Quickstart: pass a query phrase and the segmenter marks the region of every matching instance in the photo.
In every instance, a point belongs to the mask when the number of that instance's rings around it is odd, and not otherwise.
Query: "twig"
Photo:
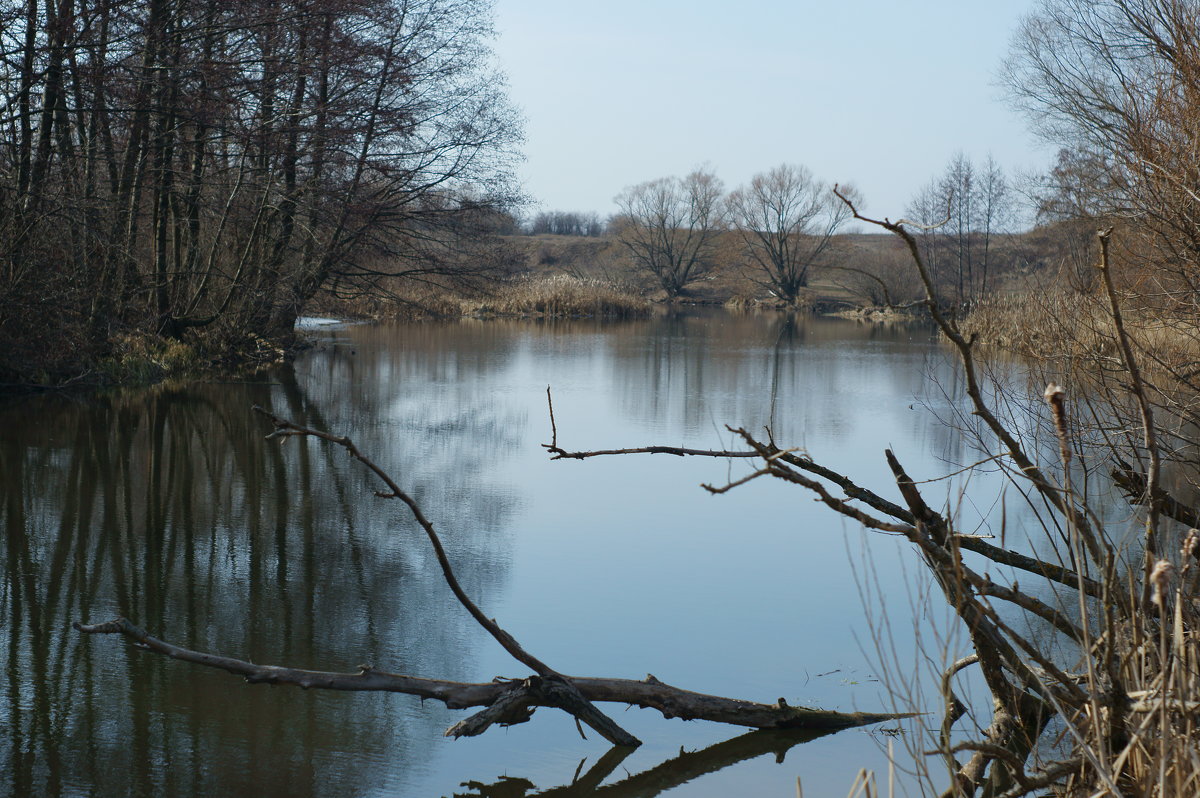
[[[1158,490],[1161,465],[1152,408],[1148,398],[1137,359],[1134,355],[1112,279],[1109,261],[1109,250],[1112,231],[1110,227],[1097,232],[1100,248],[1100,257],[1096,267],[1100,272],[1123,363],[1130,377],[1130,390],[1137,401],[1143,429],[1143,444],[1150,461],[1146,476],[1146,500],[1147,512],[1145,537],[1146,545],[1146,577],[1153,562],[1158,556],[1157,532],[1158,508],[1153,498]]]
[[[572,685],[568,679],[525,650],[512,635],[500,627],[494,619],[487,617],[462,588],[455,575],[439,536],[414,499],[401,489],[391,477],[357,448],[348,437],[334,435],[302,426],[281,418],[255,404],[254,411],[270,419],[276,430],[266,438],[297,435],[316,437],[340,445],[375,474],[387,487],[389,491],[375,493],[382,498],[396,498],[406,504],[415,519],[425,532],[434,550],[445,580],[458,601],[479,624],[513,657],[533,670],[546,682],[560,684],[560,688],[555,694],[557,703],[588,724],[599,734],[614,745],[637,746],[641,742],[591,705]],[[573,699],[566,698],[573,693]]]

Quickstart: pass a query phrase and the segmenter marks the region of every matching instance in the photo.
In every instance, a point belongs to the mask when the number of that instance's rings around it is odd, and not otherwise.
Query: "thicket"
[[[489,59],[490,5],[482,0],[161,0],[11,0],[0,4],[0,291],[0,382],[53,382],[87,375],[121,337],[132,333],[200,343],[211,357],[241,349],[254,337],[286,341],[302,305],[319,289],[362,291],[390,274],[422,279],[469,279],[479,272],[470,247],[496,227],[494,209],[510,201],[509,164],[520,132]]]

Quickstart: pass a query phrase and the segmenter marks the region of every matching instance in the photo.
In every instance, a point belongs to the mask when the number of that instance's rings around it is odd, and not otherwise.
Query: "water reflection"
[[[418,759],[444,727],[444,713],[371,697],[331,697],[247,687],[222,675],[179,666],[123,646],[96,645],[69,630],[70,621],[125,615],[179,644],[271,662],[342,670],[367,661],[394,671],[464,679],[478,636],[427,567],[417,528],[365,492],[363,475],[330,449],[291,442],[286,449],[260,443],[264,430],[248,409],[253,402],[273,406],[314,427],[329,423],[287,369],[274,384],[203,385],[86,402],[28,401],[0,412],[0,483],[4,484],[1,613],[5,619],[5,700],[0,708],[4,781],[0,793],[17,796],[92,793],[289,795],[328,794],[327,773],[336,770],[339,783],[373,782],[406,763],[370,755],[399,748]],[[469,529],[496,529],[511,508],[507,497],[490,495],[460,454],[479,442],[479,424],[450,425],[434,420],[419,438],[445,455],[440,459],[418,449],[393,458],[421,492],[472,497],[455,508]],[[455,540],[462,581],[475,595],[487,596],[506,577],[500,535]],[[491,445],[512,445],[501,435]]]
[[[465,590],[539,656],[565,672],[639,678],[649,670],[692,690],[845,709],[881,707],[873,692],[806,675],[862,668],[861,611],[846,556],[847,527],[790,492],[756,485],[719,500],[700,495],[698,481],[719,481],[726,465],[631,458],[583,464],[549,463],[536,444],[548,438],[544,386],[554,385],[563,445],[715,444],[726,423],[773,428],[779,441],[810,446],[823,461],[877,487],[891,483],[880,450],[892,442],[912,471],[928,477],[965,458],[961,438],[915,409],[931,373],[953,392],[955,369],[926,331],[810,318],[686,313],[624,323],[508,321],[354,327],[330,331],[294,365],[256,382],[195,385],[82,401],[42,397],[0,407],[0,519],[0,638],[5,658],[0,718],[0,795],[207,795],[452,794],[467,774],[524,774],[470,787],[473,795],[529,794],[573,771],[583,745],[552,715],[477,740],[446,743],[440,733],[459,715],[405,696],[325,694],[247,686],[225,675],[146,655],[113,639],[81,638],[68,624],[125,615],[170,642],[263,662],[351,672],[360,663],[416,675],[465,680],[524,675],[477,630],[448,596],[421,534],[394,503],[372,500],[370,478],[340,451],[311,440],[264,444],[262,423],[248,408],[258,403],[301,423],[351,436],[407,488],[438,526]],[[778,767],[764,778],[751,758],[791,748],[799,739],[749,735],[719,743],[731,730],[630,712],[620,720],[647,743],[619,767],[606,757],[553,795],[593,788],[617,795],[655,795],[732,764],[754,792],[776,778],[791,795],[796,774]],[[835,757],[798,748],[788,762],[806,761],[805,784],[844,791],[857,769],[879,759],[873,745],[842,736],[817,742],[849,752]],[[937,393],[929,401],[951,405],[956,397]],[[682,744],[699,752],[674,757]]]
[[[829,731],[765,730],[750,732],[694,752],[680,751],[679,755],[637,774],[629,774],[614,783],[601,786],[627,758],[633,749],[614,747],[584,772],[586,760],[581,761],[571,782],[567,785],[542,790],[526,778],[503,776],[493,783],[467,782],[462,785],[472,791],[465,793],[456,793],[454,798],[585,798],[589,796],[604,796],[608,798],[652,798],[703,776],[763,755],[772,754],[777,764],[782,764],[788,751],[797,745],[825,736]]]
[[[750,429],[772,426],[778,440],[803,441],[817,431],[839,433],[840,425],[854,422],[842,410],[842,402],[865,390],[879,389],[879,358],[895,358],[887,369],[887,386],[896,396],[922,395],[932,367],[940,379],[954,373],[948,362],[929,362],[930,331],[921,327],[870,325],[853,321],[792,314],[762,316],[721,314],[709,316],[677,316],[641,322],[642,329],[615,337],[613,379],[621,389],[626,411],[638,418],[670,419],[677,413],[686,429],[699,430],[732,422]],[[780,394],[787,396],[787,409],[779,408]],[[861,419],[869,424],[872,412]]]

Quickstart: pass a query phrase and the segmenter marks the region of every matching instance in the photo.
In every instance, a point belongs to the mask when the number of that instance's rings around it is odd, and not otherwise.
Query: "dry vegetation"
[[[1176,423],[1196,416],[1188,405],[1156,388],[1155,378],[1170,371],[1163,360],[1146,369],[1146,350],[1135,347],[1112,276],[1109,230],[1101,236],[1097,264],[1100,303],[1089,309],[1096,335],[1107,326],[1107,354],[1086,353],[1095,362],[1108,361],[1086,390],[1066,391],[1053,382],[1046,386],[1040,424],[1007,415],[1006,408],[1028,404],[987,384],[977,358],[977,338],[941,309],[933,276],[913,235],[897,224],[874,221],[906,242],[924,285],[933,319],[961,361],[970,411],[961,423],[985,457],[1003,468],[1018,491],[1038,504],[1041,529],[1031,533],[1036,557],[1005,546],[1004,525],[982,536],[963,534],[951,513],[930,505],[900,463],[904,453],[885,452],[903,503],[898,505],[843,475],[740,429],[734,431],[762,460],[758,471],[711,491],[719,494],[760,477],[774,477],[810,491],[830,509],[877,531],[904,536],[932,575],[934,588],[958,619],[972,649],[967,657],[947,659],[940,680],[943,715],[906,739],[925,790],[948,798],[1044,796],[1180,796],[1200,793],[1200,752],[1194,739],[1200,704],[1200,531],[1200,510],[1182,500],[1196,495],[1195,440]],[[1134,505],[1143,508],[1134,535],[1124,522],[1103,522],[1092,474],[1108,465]],[[960,702],[955,686],[965,669],[978,669],[991,701]],[[890,686],[906,709],[914,681],[900,665]],[[1167,466],[1175,466],[1173,492],[1165,489]],[[1144,335],[1161,334],[1160,328],[1145,325]]]
[[[626,290],[602,280],[583,278],[565,274],[546,276],[531,276],[507,282],[499,286],[485,298],[459,300],[463,314],[479,317],[500,316],[578,317],[630,318],[649,315],[652,307],[650,301],[632,290]]]

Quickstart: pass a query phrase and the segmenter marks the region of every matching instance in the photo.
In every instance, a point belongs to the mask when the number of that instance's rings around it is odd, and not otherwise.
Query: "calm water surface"
[[[894,498],[881,450],[891,445],[917,480],[947,474],[972,457],[957,434],[934,418],[957,402],[956,368],[928,331],[823,319],[711,313],[614,324],[507,322],[356,326],[318,332],[318,344],[292,366],[249,382],[211,383],[91,399],[35,398],[0,406],[0,657],[0,795],[445,796],[585,795],[602,782],[601,795],[794,795],[797,776],[811,795],[845,794],[859,767],[885,769],[885,734],[854,729],[806,742],[609,706],[645,745],[622,760],[593,735],[581,740],[570,718],[543,708],[530,723],[455,742],[441,736],[463,714],[404,695],[327,693],[246,685],[232,676],[142,653],[113,637],[81,637],[68,626],[124,615],[171,642],[262,662],[350,672],[363,662],[384,670],[464,681],[528,675],[470,621],[445,588],[425,540],[398,503],[374,499],[368,475],[339,450],[310,441],[264,442],[265,423],[248,410],[256,402],[304,424],[349,435],[417,498],[440,531],[466,590],[536,655],[566,674],[637,678],[649,673],[671,684],[706,692],[846,710],[890,708],[872,663],[876,656],[858,585],[872,564],[874,588],[892,614],[898,657],[912,662],[911,553],[889,538],[865,534],[782,483],[755,482],[721,497],[698,488],[747,474],[746,462],[650,456],[550,462],[540,445],[550,437],[544,390],[552,384],[561,446],[571,449],[663,444],[718,448],[733,442],[725,423],[762,430]],[[993,486],[985,479],[968,494],[986,515]],[[930,487],[955,501],[961,485],[951,480]]]

